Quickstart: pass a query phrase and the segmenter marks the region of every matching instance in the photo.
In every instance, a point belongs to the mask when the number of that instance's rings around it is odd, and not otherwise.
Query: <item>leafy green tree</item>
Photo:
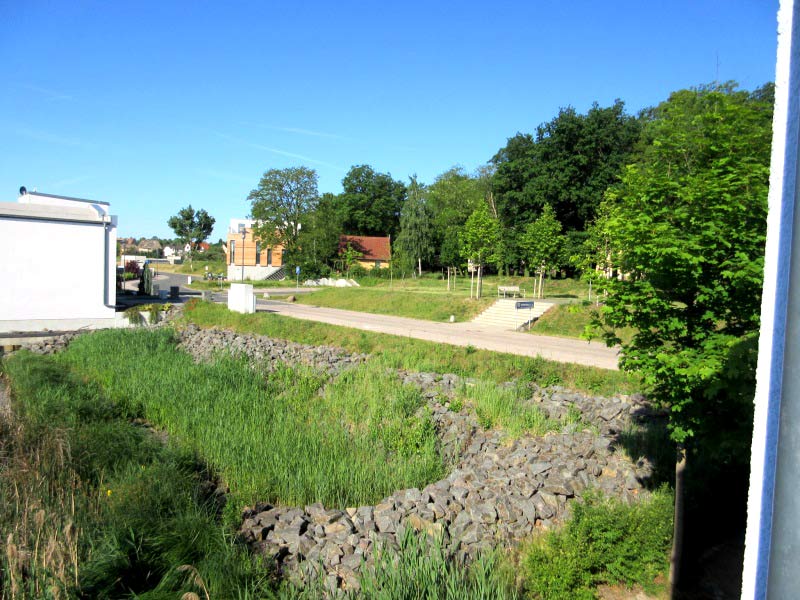
[[[730,428],[739,434],[753,423],[748,411],[759,320],[763,271],[772,109],[769,86],[752,94],[737,90],[733,83],[678,91],[652,111],[644,133],[646,144],[636,162],[624,170],[621,183],[608,194],[612,207],[608,225],[624,279],[612,281],[603,314],[610,342],[621,342],[612,331],[629,325],[637,330],[631,341],[622,345],[621,368],[641,372],[653,398],[669,409],[669,431],[680,450],[676,468],[676,530],[671,582],[677,582],[682,537],[683,473],[687,461],[704,440]],[[749,445],[749,435],[742,440],[727,438],[728,461]]]
[[[194,251],[198,244],[205,241],[211,234],[216,220],[212,217],[203,209],[195,211],[190,204],[188,207],[180,209],[177,215],[170,217],[168,221],[168,225],[174,232],[183,245],[189,244],[189,257],[191,266]]]
[[[370,165],[359,165],[351,168],[342,181],[343,193],[339,195],[338,201],[344,233],[358,235],[375,236],[396,235],[399,225],[399,219],[403,203],[406,197],[406,187],[402,182],[393,180],[390,174],[377,173]]]
[[[566,230],[583,231],[591,221],[607,187],[616,181],[620,168],[626,163],[639,137],[641,125],[638,119],[625,113],[623,101],[617,100],[611,107],[600,107],[596,102],[584,116],[571,107],[561,109],[555,118],[537,128],[535,136],[518,133],[491,159],[496,168],[493,180],[499,216],[505,228],[522,228],[540,214],[546,204],[552,206],[558,219]]]
[[[337,195],[326,193],[321,196],[316,208],[313,212],[308,213],[304,221],[299,237],[299,242],[300,265],[303,273],[310,277],[320,277],[328,275],[330,267],[336,259],[339,247],[339,239],[342,232],[341,216],[337,208]]]
[[[431,224],[431,219],[426,202],[426,191],[424,185],[420,185],[415,174],[410,179],[410,184],[408,188],[408,196],[403,206],[400,221],[400,232],[397,239],[397,243],[406,255],[416,259],[419,275],[421,276],[423,259],[428,261],[434,253]]]
[[[318,201],[317,174],[315,170],[304,167],[291,167],[282,169],[271,169],[265,172],[261,178],[258,187],[250,192],[248,199],[251,204],[251,216],[256,222],[254,229],[254,237],[267,245],[283,244],[287,257],[283,260],[297,260],[297,253],[302,222],[316,209]]]
[[[432,226],[434,232],[435,244],[442,263],[451,266],[458,264],[458,249],[454,261],[452,253],[447,253],[447,259],[441,257],[445,243],[452,248],[453,244],[453,236],[447,233],[461,228],[472,213],[484,199],[484,192],[481,181],[476,177],[471,176],[460,167],[454,167],[436,177],[434,181],[427,189],[427,202],[430,209]],[[454,244],[457,248],[457,236]]]
[[[542,298],[543,280],[545,271],[556,268],[564,241],[561,231],[561,225],[557,219],[553,210],[549,205],[545,205],[541,215],[534,221],[527,225],[521,239],[520,244],[529,265],[538,271],[539,279],[538,296]]]
[[[478,274],[478,282],[476,296],[480,299],[482,290],[482,278],[483,266],[486,261],[496,261],[500,237],[500,226],[498,221],[490,215],[489,210],[486,203],[481,203],[467,220],[459,236],[462,256],[465,260],[470,260],[475,264]]]

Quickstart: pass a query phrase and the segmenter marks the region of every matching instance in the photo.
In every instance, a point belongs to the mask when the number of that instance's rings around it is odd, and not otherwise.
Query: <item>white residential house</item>
[[[0,278],[3,288],[0,298],[0,332],[58,330],[115,326],[116,268],[115,262],[117,217],[110,214],[110,203],[27,191],[21,187],[18,202],[0,203]]]

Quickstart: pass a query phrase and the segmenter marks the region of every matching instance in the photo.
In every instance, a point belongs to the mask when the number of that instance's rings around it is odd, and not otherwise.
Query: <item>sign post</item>
[[[530,331],[530,323],[532,320],[532,310],[534,306],[534,301],[519,301],[515,303],[515,307],[517,312],[516,315],[521,310],[529,310],[528,329]]]

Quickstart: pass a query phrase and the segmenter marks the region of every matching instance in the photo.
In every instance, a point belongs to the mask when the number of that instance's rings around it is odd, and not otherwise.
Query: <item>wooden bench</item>
[[[525,292],[517,284],[512,286],[498,286],[497,290],[498,292],[498,296],[506,297],[508,294],[512,297],[520,296],[521,297],[525,297]]]

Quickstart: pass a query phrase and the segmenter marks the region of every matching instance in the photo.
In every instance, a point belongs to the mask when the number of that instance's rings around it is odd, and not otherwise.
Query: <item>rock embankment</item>
[[[362,362],[368,357],[364,354],[350,354],[339,348],[328,346],[316,346],[301,344],[254,334],[240,334],[232,331],[213,328],[204,329],[191,324],[177,333],[181,348],[190,354],[198,361],[207,361],[220,352],[227,352],[235,356],[246,356],[269,370],[276,368],[279,364],[304,365],[326,372],[332,375]]]
[[[397,547],[401,535],[409,528],[439,538],[451,554],[468,560],[482,551],[519,542],[536,530],[552,527],[569,514],[570,504],[592,490],[629,502],[647,495],[643,485],[652,475],[652,466],[644,459],[632,462],[621,449],[620,434],[637,421],[653,416],[643,396],[606,398],[581,394],[557,387],[530,386],[530,395],[523,401],[535,406],[554,422],[569,422],[559,430],[542,436],[525,436],[511,440],[502,431],[482,429],[469,409],[451,410],[460,389],[476,382],[453,375],[397,371],[398,377],[405,383],[421,388],[437,430],[442,457],[452,467],[448,476],[424,487],[400,490],[370,506],[330,508],[317,503],[303,507],[274,506],[262,503],[244,512],[240,535],[255,551],[273,558],[286,574],[300,580],[322,575],[330,588],[357,588],[360,570],[373,564],[377,547]],[[281,364],[306,365],[333,375],[364,361],[367,356],[350,354],[338,348],[309,346],[260,336],[191,326],[177,333],[181,347],[199,361],[209,360],[219,351],[246,356],[270,370]],[[30,345],[33,352],[50,353],[66,347],[74,334]]]
[[[401,372],[402,381],[422,388],[437,428],[443,456],[449,458],[454,466],[449,476],[420,489],[399,490],[375,505],[335,509],[316,504],[303,507],[283,507],[261,504],[244,512],[240,533],[253,549],[274,559],[290,577],[301,579],[324,574],[330,587],[357,588],[360,569],[372,567],[377,546],[396,548],[400,537],[407,528],[439,538],[451,554],[467,560],[486,550],[519,542],[537,529],[551,528],[568,514],[570,503],[592,489],[629,503],[646,495],[643,485],[652,474],[652,466],[644,459],[632,463],[617,447],[617,435],[647,412],[643,397],[594,398],[559,388],[534,388],[529,402],[537,406],[551,418],[558,419],[571,411],[579,413],[584,426],[568,425],[564,431],[509,440],[502,431],[482,429],[467,410],[455,412],[447,408],[456,391],[466,382],[454,375]]]

